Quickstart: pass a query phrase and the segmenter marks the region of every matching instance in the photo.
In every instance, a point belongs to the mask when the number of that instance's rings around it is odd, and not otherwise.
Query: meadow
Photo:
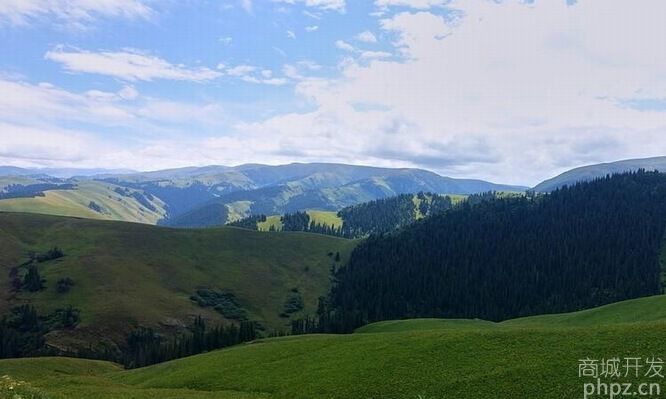
[[[547,398],[582,397],[584,379],[578,377],[579,359],[589,358],[665,356],[666,321],[663,310],[656,314],[651,311],[666,306],[666,296],[655,296],[565,315],[527,318],[498,323],[478,321],[412,320],[379,323],[365,327],[350,335],[315,335],[265,339],[242,345],[127,372],[112,363],[62,358],[0,360],[0,373],[25,381],[53,398],[292,398],[429,398]],[[652,381],[640,377],[621,380],[635,382]]]

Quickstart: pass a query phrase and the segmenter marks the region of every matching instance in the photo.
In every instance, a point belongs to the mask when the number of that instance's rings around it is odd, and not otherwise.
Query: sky
[[[186,166],[235,165],[246,163],[337,162],[378,166],[423,168],[454,177],[480,178],[497,182],[531,185],[578,165],[666,154],[666,0],[502,0],[1,0],[0,5],[0,164],[29,167],[125,168],[147,170]]]

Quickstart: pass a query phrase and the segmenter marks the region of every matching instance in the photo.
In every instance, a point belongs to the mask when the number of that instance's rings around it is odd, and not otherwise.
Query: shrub
[[[200,307],[212,307],[226,318],[232,320],[244,321],[247,320],[247,311],[241,307],[236,298],[232,293],[224,292],[208,289],[200,289],[190,298],[194,301],[197,302]]]
[[[292,292],[287,299],[284,305],[284,310],[283,308],[285,314],[290,314],[295,313],[301,311],[304,307],[304,303],[301,295],[297,292]]]
[[[31,292],[36,292],[41,290],[45,287],[43,286],[44,280],[42,279],[38,269],[36,265],[31,265],[28,269],[28,271],[24,277],[22,287]]]
[[[71,288],[74,284],[74,282],[71,278],[67,277],[66,278],[62,278],[57,281],[56,289],[58,293],[62,293],[61,294],[69,292]]]

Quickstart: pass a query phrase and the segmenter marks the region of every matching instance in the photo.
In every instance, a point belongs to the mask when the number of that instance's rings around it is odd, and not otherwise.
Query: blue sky
[[[129,168],[144,170],[191,165],[324,161],[403,167],[421,167],[452,176],[483,178],[510,183],[530,184],[580,164],[635,157],[666,155],[666,30],[660,16],[666,15],[666,3],[660,0],[602,1],[371,0],[228,0],[224,1],[126,0],[3,0],[0,11],[0,165]]]

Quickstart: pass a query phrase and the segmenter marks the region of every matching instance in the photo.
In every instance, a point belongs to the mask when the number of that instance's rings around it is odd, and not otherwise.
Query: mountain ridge
[[[659,170],[660,171],[666,171],[666,156],[659,157],[637,158],[587,165],[568,170],[552,178],[545,180],[534,187],[533,190],[537,192],[547,192],[552,191],[565,185],[571,185],[580,182],[592,180],[598,178],[604,177],[609,174],[614,174],[645,169],[649,171]]]
[[[107,185],[105,201],[112,200],[115,208],[131,204],[131,211],[111,212],[109,206],[102,206],[103,210],[92,215],[98,218],[156,223],[171,226],[197,227],[219,225],[254,214],[278,214],[313,209],[318,210],[337,211],[347,206],[406,193],[429,192],[444,194],[470,194],[487,191],[524,191],[527,187],[498,184],[475,179],[461,179],[442,176],[427,170],[412,168],[387,168],[336,163],[293,163],[282,165],[245,164],[236,166],[211,165],[199,167],[190,167],[131,173],[107,173],[69,178],[60,178],[44,175],[35,175],[32,170],[10,167],[0,167],[0,194],[11,185],[14,191],[28,191],[31,184],[34,192],[41,182],[75,184],[73,192],[63,193],[52,188],[44,195],[36,190],[37,197],[16,198],[9,202],[0,201],[0,210],[40,211],[37,213],[63,214],[62,209],[66,207],[68,216],[90,217],[92,209],[96,209],[100,202],[99,192],[95,195],[85,190],[86,187]],[[145,218],[144,213],[154,213],[150,218]],[[76,202],[68,199],[76,193]],[[121,195],[125,190],[132,195]],[[2,177],[3,169],[7,175]]]

